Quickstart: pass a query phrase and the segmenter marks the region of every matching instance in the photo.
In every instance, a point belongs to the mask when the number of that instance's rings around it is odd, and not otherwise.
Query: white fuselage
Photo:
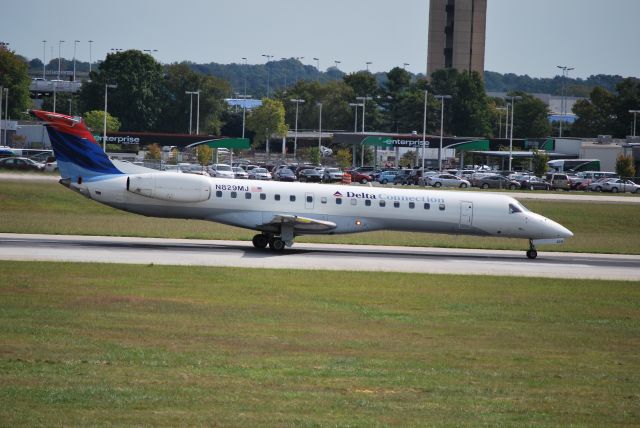
[[[275,216],[288,215],[335,223],[335,227],[329,231],[305,232],[334,234],[370,231],[383,229],[454,234],[524,238],[534,241],[563,239],[572,236],[571,232],[556,222],[529,211],[511,196],[482,192],[444,191],[426,189],[401,189],[390,187],[375,187],[334,184],[315,184],[210,178],[198,176],[199,189],[174,188],[158,197],[160,189],[145,196],[128,190],[130,174],[103,176],[98,180],[70,185],[93,200],[127,211],[149,216],[206,220],[266,232],[277,232],[270,223]],[[181,193],[196,192],[202,200],[194,202],[177,201]],[[167,173],[163,173],[162,180],[179,180],[187,174]]]

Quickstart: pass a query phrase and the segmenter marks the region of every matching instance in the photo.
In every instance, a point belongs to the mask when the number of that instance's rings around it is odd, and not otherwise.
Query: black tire
[[[468,187],[466,183],[461,183],[459,187],[462,188],[466,188]]]
[[[618,193],[619,191],[620,190],[616,187],[614,187],[611,189],[612,193]]]
[[[368,180],[364,178],[361,180],[360,179],[360,183],[363,184],[367,184]]]
[[[262,249],[266,248],[266,247],[269,243],[269,238],[267,235],[263,234],[258,234],[253,237],[252,242],[254,246],[254,247]]]
[[[516,190],[517,188],[518,187],[514,184],[511,184],[509,187],[510,190]]]
[[[529,259],[533,259],[537,258],[537,251],[532,249],[531,249],[527,251],[526,254]]]
[[[387,179],[383,179],[379,182],[382,184],[383,184],[383,185],[388,183],[388,180]]]
[[[489,187],[488,183],[483,183],[481,186],[482,189],[488,189]]]
[[[283,251],[285,247],[285,242],[278,238],[275,238],[269,241],[269,245],[270,249],[277,251]]]
[[[433,184],[433,188],[434,187],[438,188],[442,186],[442,183],[438,182],[437,182]]]
[[[602,192],[602,187],[598,186],[595,188],[595,191],[600,192]]]

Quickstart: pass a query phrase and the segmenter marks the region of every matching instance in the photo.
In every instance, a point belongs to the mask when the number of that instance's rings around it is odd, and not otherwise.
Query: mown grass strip
[[[640,419],[640,355],[640,288],[629,282],[402,274],[212,268],[14,262],[4,264],[0,276],[0,419],[5,426],[54,425],[221,425],[248,426],[316,425],[365,426],[485,425],[594,426],[637,424]]]

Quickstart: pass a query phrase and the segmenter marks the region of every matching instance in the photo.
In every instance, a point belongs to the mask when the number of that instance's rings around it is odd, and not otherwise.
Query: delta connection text
[[[380,193],[376,194],[365,192],[357,192],[347,191],[344,197],[349,198],[364,199],[396,201],[421,202],[441,203],[445,202],[444,198],[429,195],[415,196],[400,195]],[[342,193],[340,191],[336,191],[333,196],[337,198],[343,197]]]

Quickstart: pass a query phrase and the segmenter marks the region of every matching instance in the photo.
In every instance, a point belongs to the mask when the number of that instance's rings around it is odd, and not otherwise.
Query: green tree
[[[197,146],[196,151],[198,162],[198,163],[204,167],[205,166],[211,162],[212,156],[213,151],[212,150],[208,145],[205,144]]]
[[[516,100],[514,104],[513,118],[514,126],[514,137],[523,138],[537,138],[549,136],[551,133],[551,125],[548,120],[549,110],[546,104],[542,101],[529,94],[520,93],[511,93],[510,96],[521,96],[522,100]]]
[[[341,148],[337,151],[336,156],[336,161],[340,168],[344,169],[350,167],[352,164],[352,154],[350,150],[343,148]]]
[[[102,133],[104,126],[104,110],[91,110],[93,111],[86,112],[83,116],[85,124],[91,132],[96,133]],[[107,120],[107,132],[117,132],[120,128],[121,125],[119,120],[107,112],[106,116]]]
[[[319,165],[321,162],[321,154],[319,148],[314,146],[308,149],[307,158],[310,163],[314,165]]]
[[[264,98],[261,106],[254,109],[248,117],[246,121],[247,128],[254,132],[258,140],[267,142],[271,135],[282,137],[286,135],[288,128],[285,122],[285,110],[281,101],[272,99]],[[254,141],[254,148],[256,145],[256,141]]]
[[[546,174],[548,167],[547,163],[549,160],[549,156],[545,153],[541,152],[537,150],[533,150],[533,171],[536,176],[542,177]]]
[[[151,160],[160,160],[162,152],[160,146],[156,143],[155,143],[148,146],[147,147],[147,152],[145,158]]]
[[[26,61],[12,51],[6,48],[6,45],[0,44],[0,86],[8,91],[8,117],[14,119],[25,118],[25,112],[31,107],[32,103],[29,97],[29,89],[30,79],[28,73],[28,67]],[[6,112],[4,111],[6,98],[3,93],[3,120]]]
[[[611,134],[614,118],[615,95],[601,87],[596,87],[591,92],[589,100],[580,100],[575,103],[572,109],[577,118],[572,127],[571,131],[573,136],[578,137],[592,137],[603,134]]]
[[[634,177],[636,172],[634,164],[633,156],[621,153],[616,160],[616,173],[621,177]]]
[[[418,161],[417,160],[417,154],[416,150],[412,150],[405,152],[402,156],[400,160],[400,165],[406,165],[412,167],[416,165]]]
[[[161,111],[167,101],[167,97],[163,84],[163,72],[162,67],[152,56],[136,50],[128,50],[107,55],[106,59],[99,65],[99,69],[92,72],[90,76],[91,80],[84,83],[79,95],[81,111],[86,111],[104,108],[105,84],[116,84],[117,88],[108,89],[108,110],[120,119],[124,130],[146,131],[155,129],[161,116]]]
[[[192,103],[193,113],[192,131],[196,131],[197,105],[197,95],[192,95],[185,93],[200,91],[199,109],[200,113],[200,133],[219,135],[223,124],[222,116],[226,109],[224,99],[232,90],[226,81],[215,77],[202,75],[191,70],[187,63],[167,65],[163,84],[166,97],[157,127],[158,130],[173,132],[186,132],[189,128],[189,121],[191,108],[190,103]]]

